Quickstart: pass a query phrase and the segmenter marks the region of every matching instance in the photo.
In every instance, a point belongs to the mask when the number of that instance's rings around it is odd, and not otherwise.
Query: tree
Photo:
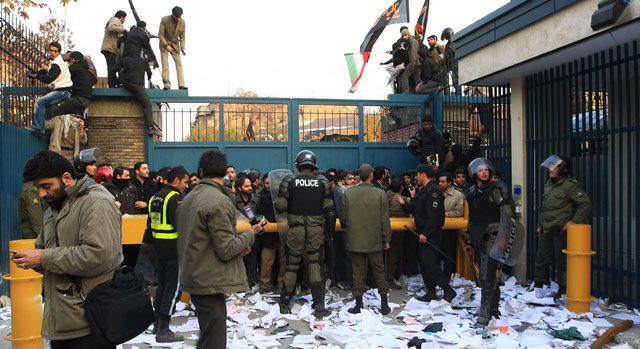
[[[46,60],[46,45],[52,41],[61,41],[64,24],[54,17],[48,4],[41,0],[0,0],[0,48],[0,85],[4,87],[43,87],[40,83],[33,84],[26,76],[26,71],[41,69]],[[33,107],[33,100],[24,96],[7,95],[8,105],[1,107],[0,113],[9,112],[8,116],[2,115],[3,119],[8,117],[11,123],[22,125],[27,124]],[[40,24],[37,32],[29,30],[23,21],[30,18],[28,13],[32,10],[43,10],[48,11],[50,17]],[[60,3],[65,6],[72,1],[78,0],[61,0]]]

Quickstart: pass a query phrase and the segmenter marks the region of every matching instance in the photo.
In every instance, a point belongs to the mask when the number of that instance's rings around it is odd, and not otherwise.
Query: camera
[[[37,78],[38,74],[37,72],[32,70],[28,70],[26,73],[26,75],[28,78],[35,79]]]
[[[245,214],[249,221],[252,226],[257,224],[264,220],[264,216],[262,215],[255,215],[250,206],[245,206],[244,209]]]

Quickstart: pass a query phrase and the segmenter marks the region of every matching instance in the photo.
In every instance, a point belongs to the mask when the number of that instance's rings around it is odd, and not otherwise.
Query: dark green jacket
[[[590,199],[580,184],[574,178],[562,178],[556,181],[550,179],[545,183],[538,225],[544,230],[554,228],[562,227],[570,221],[577,224],[586,224],[592,209],[592,204]]]
[[[342,200],[341,221],[346,224],[347,244],[347,249],[352,252],[366,253],[382,251],[384,244],[390,241],[391,237],[391,230],[389,218],[389,208],[387,194],[383,190],[376,188],[371,184],[363,183],[355,187],[349,189],[345,192]]]
[[[254,242],[254,235],[250,232],[236,233],[236,210],[232,202],[230,190],[222,185],[209,179],[204,179],[185,198],[178,209],[177,228],[179,232],[178,243],[178,256],[180,272],[180,290],[193,294],[200,295],[240,292],[248,289],[245,267],[240,252]]]
[[[24,182],[19,199],[18,209],[20,220],[22,236],[23,239],[35,239],[41,231],[42,227],[44,211],[49,207],[39,196],[36,188],[32,182]]]

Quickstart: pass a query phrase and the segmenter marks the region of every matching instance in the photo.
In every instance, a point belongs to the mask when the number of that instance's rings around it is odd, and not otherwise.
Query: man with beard
[[[249,218],[250,216],[246,210],[250,210],[251,214],[255,214],[257,212],[258,202],[254,194],[252,184],[250,178],[247,176],[237,177],[236,183],[235,208],[239,211],[246,217]],[[257,268],[257,256],[258,254],[256,241],[251,247],[251,252],[243,257],[250,287],[252,287],[259,282]]]
[[[149,201],[157,190],[157,182],[154,180],[149,178],[149,168],[148,163],[142,161],[134,164],[134,170],[137,178],[131,180],[133,185],[136,189],[136,199],[134,203],[134,206],[136,210],[135,214],[147,214],[147,206]]]
[[[261,234],[258,239],[262,248],[260,255],[260,292],[263,293],[270,291],[270,286],[273,267],[277,261],[279,263],[278,272],[276,283],[278,288],[282,288],[284,280],[284,276],[286,261],[285,248],[284,241],[280,241],[278,234]],[[257,214],[262,215],[271,223],[275,223],[276,219],[270,189],[270,181],[267,172],[262,177],[262,181],[264,185],[258,195],[258,199]]]
[[[132,186],[130,176],[129,170],[123,167],[116,167],[113,171],[113,176],[111,182],[104,182],[103,185],[115,198],[116,205],[120,210],[122,214],[135,214],[135,209],[134,204],[136,196],[136,189]]]
[[[13,261],[19,268],[36,270],[44,275],[43,293],[45,297],[42,336],[50,341],[51,348],[103,348],[94,341],[85,313],[83,302],[83,295],[89,294],[93,288],[105,282],[112,280],[114,272],[120,265],[123,259],[121,251],[121,217],[109,192],[86,175],[77,178],[72,164],[60,154],[50,151],[42,151],[26,162],[23,174],[25,181],[33,181],[39,195],[51,206],[45,212],[43,220],[43,229],[36,241],[36,248],[23,250],[13,254]]]

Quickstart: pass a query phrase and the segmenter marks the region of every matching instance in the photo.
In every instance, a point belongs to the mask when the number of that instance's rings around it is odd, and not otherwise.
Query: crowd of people
[[[310,291],[316,318],[330,315],[325,306],[325,286],[351,291],[356,303],[348,312],[359,313],[364,306],[362,297],[367,287],[376,288],[381,296],[380,313],[389,315],[388,290],[401,289],[400,276],[422,275],[426,291],[418,300],[428,302],[441,298],[449,302],[457,296],[450,283],[455,270],[457,231],[442,230],[446,217],[462,217],[466,199],[469,207],[469,223],[465,251],[474,251],[480,272],[481,304],[476,323],[485,327],[492,317],[500,317],[497,271],[508,271],[494,255],[495,241],[504,237],[504,220],[510,223],[515,211],[509,191],[497,174],[490,160],[479,157],[452,173],[427,160],[412,172],[393,174],[386,166],[362,164],[356,170],[334,169],[320,171],[315,154],[303,149],[295,158],[296,173],[261,173],[253,168],[238,172],[222,152],[214,150],[202,153],[197,173],[190,173],[181,166],[150,171],[147,162],[137,162],[132,169],[99,164],[95,149],[83,150],[73,163],[53,151],[41,151],[26,163],[24,173],[25,189],[19,203],[24,237],[36,237],[36,248],[14,252],[13,261],[20,267],[45,272],[45,294],[44,333],[54,348],[72,343],[93,344],[87,321],[80,313],[68,318],[58,305],[80,295],[72,289],[63,294],[56,291],[70,286],[65,274],[81,278],[85,293],[108,278],[123,261],[120,216],[124,214],[147,214],[147,226],[142,243],[151,249],[157,285],[153,303],[156,316],[153,330],[157,342],[173,342],[185,340],[168,328],[181,290],[190,293],[200,327],[199,348],[225,348],[226,318],[225,294],[253,289],[262,293],[279,293],[280,313],[287,314],[295,291]],[[564,288],[561,233],[568,224],[587,221],[591,205],[587,195],[570,175],[570,160],[553,155],[541,165],[549,170],[549,180],[544,192],[568,194],[544,201],[538,231],[542,244],[536,260],[535,286],[541,287],[554,276]],[[391,232],[390,217],[414,217],[416,229]],[[251,222],[248,231],[235,231],[239,218]],[[278,223],[279,234],[262,231],[267,222]],[[280,217],[285,214],[288,226],[282,232]],[[60,331],[64,322],[73,332]],[[343,231],[335,231],[337,220]]]
[[[407,93],[430,94],[434,92],[450,93],[450,87],[454,87],[457,95],[460,91],[457,76],[457,64],[455,58],[455,49],[451,43],[452,29],[447,27],[443,32],[440,39],[447,41],[446,45],[439,43],[437,35],[430,35],[427,39],[427,45],[424,44],[422,35],[412,36],[408,28],[404,26],[400,28],[401,37],[392,45],[392,50],[387,52],[393,57],[380,65],[385,65],[390,75],[389,84],[392,84],[394,93]]]
[[[107,65],[107,80],[109,88],[123,87],[132,93],[142,106],[147,132],[152,136],[161,136],[160,130],[152,119],[152,107],[145,89],[145,74],[149,81],[152,75],[151,66],[158,68],[157,60],[150,43],[150,38],[158,38],[161,56],[163,88],[167,90],[171,88],[168,55],[173,58],[176,67],[179,89],[186,89],[182,68],[181,55],[186,55],[185,40],[185,21],[182,17],[183,9],[177,6],[172,9],[171,15],[162,18],[157,36],[152,35],[147,29],[146,22],[139,20],[128,31],[124,26],[127,16],[126,11],[118,10],[106,25],[101,50]],[[84,125],[87,109],[92,96],[91,90],[98,80],[95,68],[91,58],[78,51],[72,51],[62,54],[62,46],[57,42],[51,42],[48,46],[48,61],[43,61],[39,70],[31,70],[27,73],[29,78],[46,84],[50,92],[36,99],[31,125],[27,127],[31,132],[42,134],[55,126],[54,121],[62,116],[72,116],[65,124],[65,136],[69,124],[80,130],[80,134],[84,137]],[[52,138],[53,150],[59,152],[59,134]]]

